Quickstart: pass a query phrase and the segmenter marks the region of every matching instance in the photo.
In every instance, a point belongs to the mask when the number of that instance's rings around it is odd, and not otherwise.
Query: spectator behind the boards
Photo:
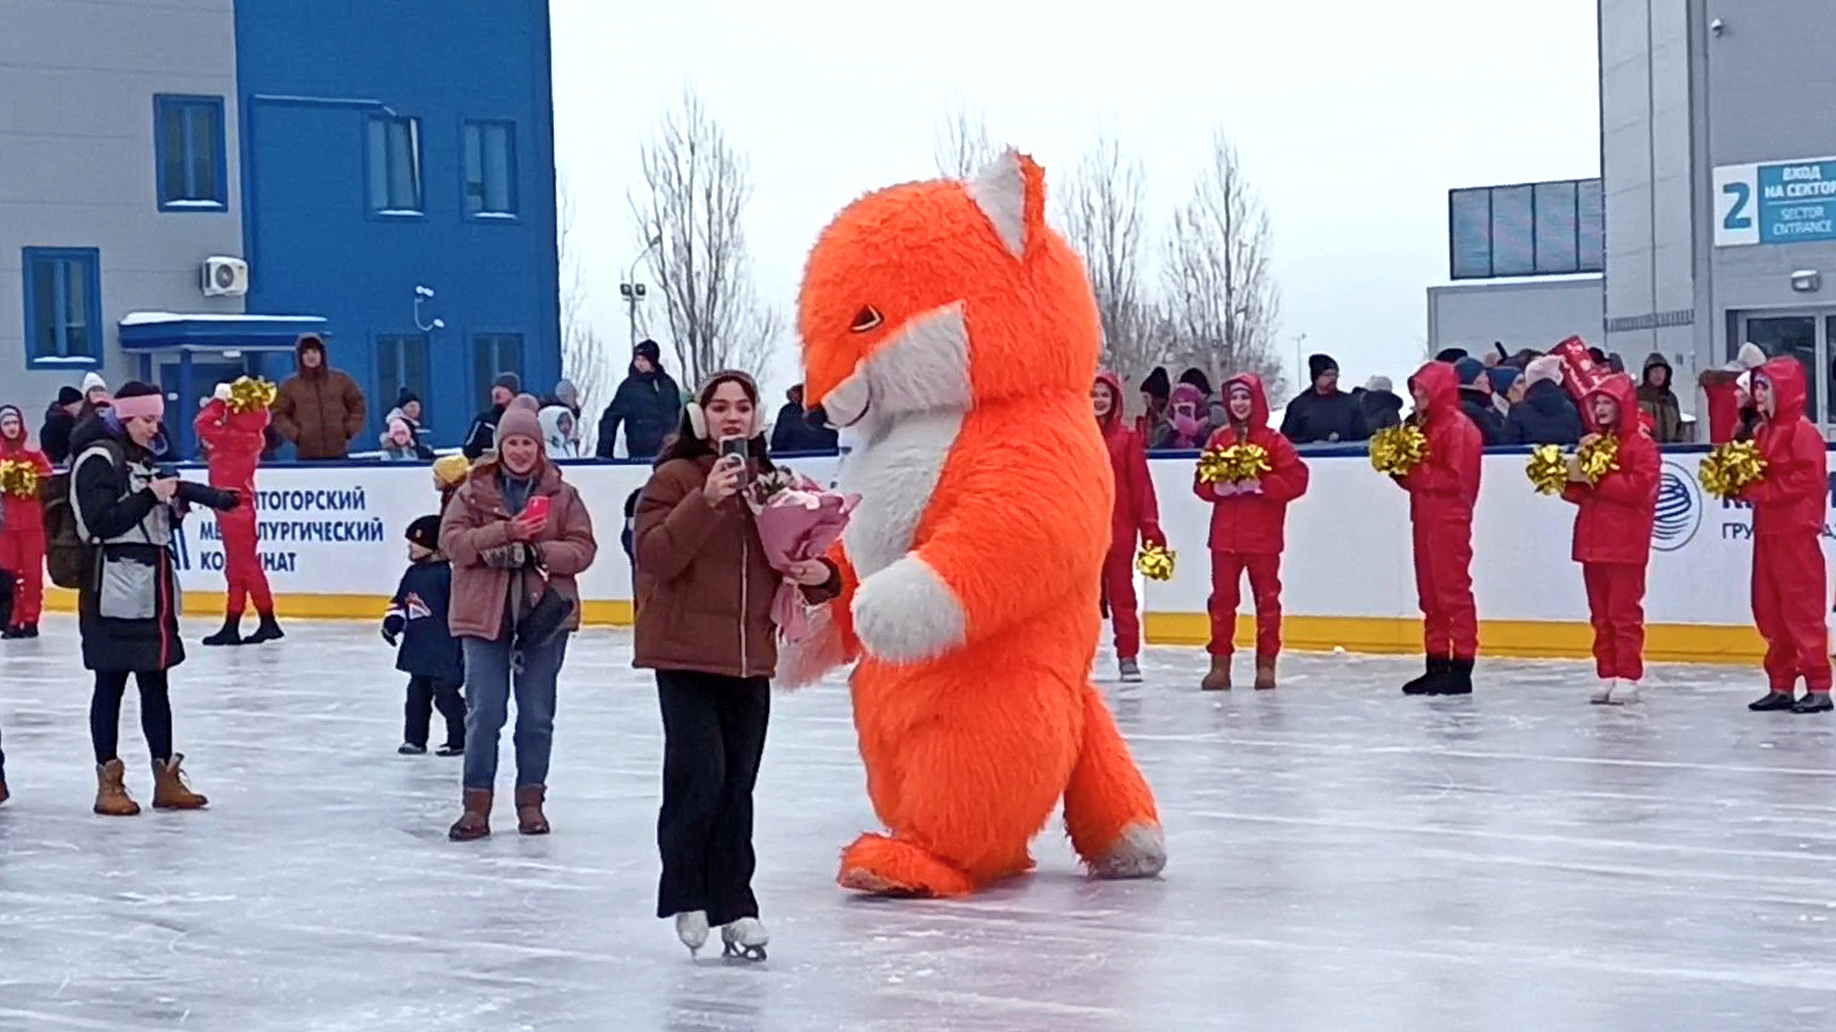
[[[1173,389],[1171,402],[1166,419],[1152,445],[1154,450],[1187,450],[1201,448],[1211,435],[1212,429],[1209,419],[1209,407],[1200,388],[1189,383],[1182,382]]]
[[[1360,393],[1356,391],[1364,427],[1368,433],[1399,425],[1404,402],[1393,390],[1393,384],[1389,377],[1374,374]]]
[[[838,432],[823,425],[817,413],[806,411],[804,407],[805,398],[803,384],[793,385],[786,393],[787,401],[780,409],[774,423],[770,445],[771,453],[784,455],[835,450],[838,446]]]
[[[1230,419],[1225,407],[1218,396],[1214,393],[1209,378],[1201,369],[1195,367],[1186,369],[1180,376],[1178,383],[1192,386],[1202,394],[1206,404],[1205,412],[1207,425],[1214,429],[1229,425]]]
[[[60,389],[56,400],[47,408],[39,436],[39,441],[41,449],[53,465],[61,465],[68,460],[70,436],[76,425],[83,406],[83,396],[76,388],[65,386]]]
[[[1511,407],[1521,401],[1524,395],[1524,386],[1521,368],[1501,363],[1487,369],[1487,377],[1490,383],[1493,401],[1502,418],[1507,418]]]
[[[341,460],[348,456],[350,442],[362,431],[366,417],[366,400],[351,376],[330,366],[324,339],[316,334],[301,334],[296,346],[297,371],[281,384],[274,409],[273,423],[282,437],[294,445],[298,460]]]
[[[436,457],[434,452],[416,440],[412,427],[405,417],[397,415],[390,418],[387,423],[387,428],[380,441],[383,462],[430,462]]]
[[[1563,363],[1558,356],[1546,355],[1531,361],[1522,379],[1525,386],[1522,400],[1513,405],[1505,423],[1505,443],[1515,445],[1539,445],[1544,444],[1577,445],[1583,433],[1583,426],[1579,410],[1574,400],[1562,385]]]
[[[498,424],[511,400],[520,393],[520,376],[511,372],[502,372],[495,377],[491,391],[491,406],[477,415],[470,426],[462,451],[466,458],[476,461],[494,448]]]
[[[1359,400],[1338,389],[1339,367],[1335,360],[1324,354],[1315,354],[1308,358],[1311,387],[1288,404],[1280,432],[1295,444],[1304,444],[1364,440],[1369,436],[1362,419]]]
[[[624,427],[628,457],[635,459],[652,459],[659,453],[667,437],[674,432],[681,417],[683,399],[680,387],[661,367],[659,345],[647,339],[635,345],[627,377],[622,381],[599,423],[597,453],[598,458],[612,458],[619,428]]]
[[[399,390],[394,406],[384,418],[385,428],[378,441],[387,449],[389,434],[388,426],[393,421],[399,419],[406,423],[415,444],[428,449],[427,459],[434,457],[431,448],[431,430],[423,424],[424,407],[419,397],[405,386]]]
[[[1687,431],[1682,419],[1680,400],[1672,388],[1673,369],[1661,352],[1653,352],[1645,361],[1637,393],[1639,406],[1654,422],[1653,438],[1660,444],[1680,443],[1687,440]]]
[[[551,459],[577,459],[582,457],[578,423],[572,410],[564,404],[557,403],[543,406],[537,414],[544,436],[544,443]]]
[[[1143,401],[1143,412],[1136,420],[1136,430],[1151,448],[1162,432],[1166,422],[1171,393],[1171,383],[1169,375],[1164,367],[1155,367],[1139,386]]]
[[[1706,409],[1709,433],[1708,442],[1712,444],[1725,443],[1736,439],[1742,427],[1757,424],[1757,411],[1749,417],[1750,399],[1743,398],[1739,382],[1748,371],[1765,363],[1766,356],[1763,350],[1753,342],[1745,342],[1738,350],[1735,360],[1722,367],[1704,370],[1699,374],[1698,382],[1706,396]]]
[[[1483,362],[1467,356],[1454,364],[1458,378],[1458,391],[1461,408],[1481,432],[1483,446],[1488,447],[1504,444],[1504,419],[1493,403],[1490,380]]]

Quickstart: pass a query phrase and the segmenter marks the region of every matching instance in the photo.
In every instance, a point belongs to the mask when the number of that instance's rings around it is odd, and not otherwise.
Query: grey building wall
[[[22,247],[99,247],[107,377],[115,385],[133,375],[116,344],[116,322],[128,311],[241,312],[241,299],[203,298],[198,285],[198,265],[210,255],[240,255],[242,238],[238,154],[233,0],[4,0],[0,27],[0,401],[19,403],[34,417],[48,404],[61,384],[79,381],[82,372],[26,370]],[[159,92],[224,96],[230,188],[227,213],[159,213],[156,197],[153,96]]]
[[[1599,275],[1546,280],[1495,281],[1428,288],[1428,330],[1430,355],[1448,347],[1460,347],[1476,355],[1500,341],[1510,352],[1526,348],[1545,350],[1571,335],[1580,335],[1592,344],[1603,340],[1604,285]]]

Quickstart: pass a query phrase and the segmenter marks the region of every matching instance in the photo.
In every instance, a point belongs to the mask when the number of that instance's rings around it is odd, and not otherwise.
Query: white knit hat
[[[108,390],[106,381],[97,373],[92,371],[86,373],[81,383],[81,390],[85,394],[97,389]]]
[[[1559,356],[1545,355],[1531,360],[1526,366],[1524,380],[1526,387],[1545,380],[1561,385],[1563,376],[1563,361]]]
[[[1756,368],[1764,364],[1767,360],[1765,352],[1757,345],[1751,342],[1744,342],[1737,353],[1737,360],[1741,367],[1748,369]]]

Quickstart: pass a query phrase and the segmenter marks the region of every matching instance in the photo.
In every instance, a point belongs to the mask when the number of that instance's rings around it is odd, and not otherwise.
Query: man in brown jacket
[[[283,437],[294,445],[299,460],[339,460],[347,457],[349,444],[364,428],[366,413],[365,397],[350,375],[329,366],[324,340],[314,333],[300,336],[296,348],[298,371],[280,385],[272,423]]]

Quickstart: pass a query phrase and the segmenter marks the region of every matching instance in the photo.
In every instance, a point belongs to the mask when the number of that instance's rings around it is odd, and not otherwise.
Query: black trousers
[[[90,711],[92,741],[97,763],[103,764],[118,758],[119,723],[121,706],[129,675],[126,671],[98,671],[95,675],[95,685]],[[132,674],[139,688],[141,724],[153,760],[163,764],[172,757],[172,713],[170,705],[168,675],[167,671],[144,671]]]
[[[465,739],[465,725],[466,707],[458,685],[431,678],[415,676],[410,679],[407,690],[403,739],[405,743],[426,747],[429,735],[432,709],[437,707],[446,722],[446,745],[455,748],[463,747]]]
[[[684,911],[705,910],[711,925],[724,925],[743,917],[758,917],[758,905],[750,884],[756,864],[752,843],[754,790],[766,736],[770,707],[769,681],[764,678],[743,679],[683,671],[656,672],[665,736],[662,803],[658,823],[658,841],[662,864],[657,914],[662,919]]]

